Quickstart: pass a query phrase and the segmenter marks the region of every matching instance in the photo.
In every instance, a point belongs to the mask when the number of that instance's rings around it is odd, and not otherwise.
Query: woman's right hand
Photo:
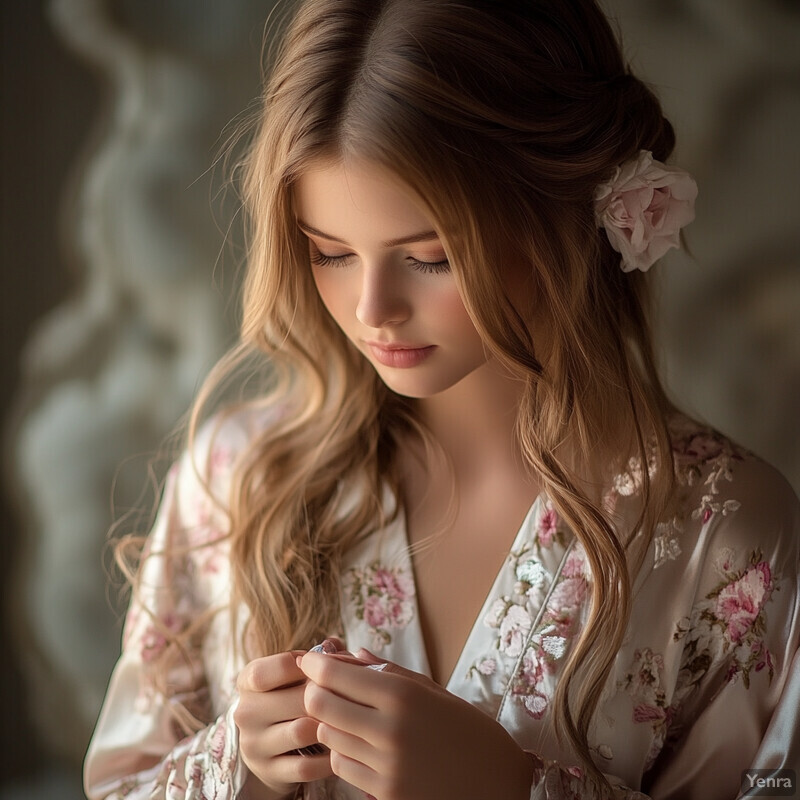
[[[237,687],[240,699],[233,717],[239,731],[239,747],[242,758],[250,772],[245,795],[249,800],[275,800],[293,796],[296,784],[322,779],[332,775],[329,753],[311,756],[301,756],[291,751],[317,743],[317,722],[306,715],[303,698],[306,678],[297,665],[297,657],[305,652],[297,650],[256,659],[247,664],[238,676]]]

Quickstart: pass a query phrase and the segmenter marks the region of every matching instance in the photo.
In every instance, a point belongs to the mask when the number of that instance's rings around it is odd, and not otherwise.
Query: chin
[[[395,394],[412,399],[422,400],[442,395],[462,382],[468,375],[446,376],[440,373],[432,375],[412,375],[411,372],[397,376],[378,371],[379,376],[385,385]]]
[[[390,381],[382,379],[387,388],[395,394],[411,399],[426,399],[440,394],[440,390],[419,386],[411,386],[406,382]]]
[[[416,399],[422,399],[434,396],[440,393],[442,390],[439,386],[430,381],[426,381],[401,377],[388,376],[379,372],[378,375],[389,390],[398,395],[409,398]]]

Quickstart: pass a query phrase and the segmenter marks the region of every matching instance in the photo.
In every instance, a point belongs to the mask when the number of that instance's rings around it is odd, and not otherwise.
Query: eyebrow
[[[401,237],[383,242],[382,245],[386,247],[393,247],[407,244],[435,240],[440,238],[436,231],[430,230]],[[343,240],[319,230],[298,219],[297,224],[305,233],[313,235],[348,246],[348,243]]]

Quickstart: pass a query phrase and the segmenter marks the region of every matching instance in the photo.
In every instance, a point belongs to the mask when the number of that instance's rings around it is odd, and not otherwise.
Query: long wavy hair
[[[629,620],[632,576],[671,497],[673,472],[667,427],[670,405],[657,375],[648,316],[646,275],[621,272],[618,257],[594,223],[594,188],[643,148],[665,161],[674,146],[673,131],[653,93],[629,71],[611,27],[594,0],[304,0],[283,33],[264,93],[262,110],[244,166],[243,188],[249,231],[240,346],[211,375],[193,413],[193,431],[212,388],[244,357],[261,359],[271,382],[255,404],[281,410],[253,444],[235,485],[229,509],[234,602],[244,602],[251,612],[246,636],[252,656],[307,646],[338,627],[340,564],[348,548],[386,523],[385,488],[401,496],[395,455],[404,436],[428,437],[410,402],[392,393],[337,327],[323,306],[313,283],[306,239],[297,228],[292,186],[312,164],[355,157],[391,170],[419,196],[443,241],[466,308],[490,351],[524,387],[515,428],[525,463],[584,548],[592,574],[591,606],[581,636],[569,655],[553,701],[552,725],[596,778],[587,739],[589,725]],[[618,530],[602,500],[602,486],[633,458],[644,464],[641,515],[634,529]],[[524,267],[527,301],[511,296],[502,265],[511,261]]]

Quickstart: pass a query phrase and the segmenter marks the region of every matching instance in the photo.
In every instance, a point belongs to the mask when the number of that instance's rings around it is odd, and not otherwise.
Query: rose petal
[[[645,271],[670,249],[680,246],[679,230],[695,218],[694,203],[697,193],[697,185],[688,173],[676,167],[671,167],[654,160],[650,151],[641,151],[636,158],[619,166],[611,180],[599,186],[595,195],[595,212],[598,226],[605,228],[608,240],[614,250],[621,254],[621,268],[626,272],[635,269]]]

